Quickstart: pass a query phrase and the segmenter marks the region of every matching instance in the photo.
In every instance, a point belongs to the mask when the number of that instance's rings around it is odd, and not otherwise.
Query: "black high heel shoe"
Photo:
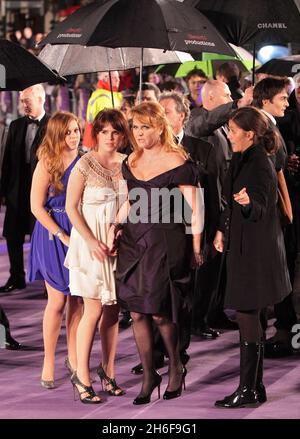
[[[77,390],[79,397],[79,398],[82,403],[89,404],[97,404],[102,403],[102,399],[96,400],[92,398],[98,397],[98,396],[95,392],[92,386],[87,386],[82,383],[79,379],[76,372],[75,371],[71,378],[71,382],[73,386],[74,394],[74,401],[76,401],[76,394],[75,389]],[[78,386],[82,388],[84,390],[82,391],[79,390]],[[87,396],[83,397],[82,397],[85,393],[86,395]]]
[[[158,399],[160,399],[160,387],[162,379],[161,375],[157,372],[155,370],[154,377],[154,381],[152,385],[152,387],[148,394],[147,394],[143,396],[138,396],[134,399],[133,404],[136,405],[140,405],[150,403],[151,399],[151,395],[153,391],[157,386],[158,390]]]
[[[121,396],[125,394],[127,392],[121,388],[117,385],[115,378],[112,378],[108,377],[101,364],[97,370],[97,373],[101,381],[102,390],[108,392],[109,395],[116,396]],[[110,386],[110,388],[109,389],[106,387]],[[104,386],[103,384],[104,381]]]
[[[164,392],[163,399],[167,400],[176,398],[181,396],[182,391],[182,387],[185,391],[186,388],[185,383],[185,378],[187,374],[187,370],[185,366],[183,366],[182,369],[182,377],[180,385],[177,389],[173,391],[169,391],[167,390]]]
[[[71,365],[68,357],[66,357],[64,361],[64,365],[68,370],[71,376],[75,373],[75,369],[73,369]]]

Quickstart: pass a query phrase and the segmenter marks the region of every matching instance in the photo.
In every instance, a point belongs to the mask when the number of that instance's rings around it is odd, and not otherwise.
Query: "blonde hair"
[[[37,152],[38,159],[43,161],[50,175],[50,182],[53,186],[55,193],[61,192],[64,188],[61,179],[64,173],[63,152],[67,147],[65,139],[70,122],[75,121],[78,125],[79,130],[80,126],[78,118],[73,114],[69,112],[56,112],[48,121],[46,133],[40,146]]]
[[[136,118],[143,123],[148,124],[153,127],[159,127],[162,131],[160,137],[160,141],[163,147],[166,152],[175,152],[180,154],[186,159],[189,157],[182,145],[176,143],[174,139],[174,135],[170,124],[165,114],[163,107],[158,103],[151,101],[142,103],[132,108],[132,119]],[[143,149],[139,147],[133,136],[133,148],[135,155],[134,159],[132,160],[131,165],[133,166],[138,158],[142,155]]]

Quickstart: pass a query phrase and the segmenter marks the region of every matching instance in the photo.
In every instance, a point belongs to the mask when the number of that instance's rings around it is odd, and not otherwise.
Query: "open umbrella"
[[[208,20],[194,8],[180,2],[172,0],[99,0],[81,8],[61,23],[41,41],[40,45],[51,44],[75,44],[91,46],[101,46],[114,48],[127,47],[136,47],[141,48],[140,63],[140,91],[141,91],[144,48],[156,48],[174,51],[179,50],[186,52],[200,52],[208,48],[212,52],[219,52],[230,55],[234,54],[232,49]]]
[[[278,44],[296,42],[300,42],[300,12],[295,0],[208,0],[187,0],[191,3],[214,23],[226,40],[239,46],[253,44],[253,55],[255,58],[256,44]]]
[[[281,76],[293,76],[300,71],[300,55],[295,55],[291,56],[277,59],[272,59],[264,64],[258,69],[256,69],[256,73],[264,73]]]
[[[40,44],[75,44],[91,46],[102,46],[114,48],[123,47],[156,48],[174,51],[179,50],[186,52],[202,52],[203,50],[233,55],[233,51],[209,20],[194,8],[184,3],[172,0],[99,0],[81,8],[56,26]]]
[[[67,45],[53,45],[47,44],[39,54],[39,58],[41,59],[63,76],[75,74],[105,71],[121,70],[125,70],[138,67],[140,62],[140,48],[121,48],[115,49],[103,47],[95,46]],[[144,49],[143,65],[148,66],[157,65],[163,63],[183,63],[187,61],[193,61],[194,59],[190,54],[178,51],[165,51],[161,49]]]
[[[225,62],[231,60],[240,62],[242,71],[250,71],[252,67],[253,61],[253,54],[250,52],[239,46],[229,43],[229,44],[235,52],[236,54],[235,58],[231,57],[227,55],[211,53],[206,52],[202,53],[202,61],[212,61],[214,65],[218,66],[220,61],[220,63]],[[256,66],[260,65],[259,61],[255,58],[255,64]]]
[[[58,83],[66,82],[63,78],[54,72],[42,61],[19,45],[11,42],[8,40],[0,39],[0,90],[22,90],[32,85],[45,82]]]
[[[300,22],[300,12],[295,0],[197,0],[188,0],[200,11],[208,17],[218,28],[221,33],[229,42],[239,46],[256,43],[269,44],[279,44],[293,42],[300,42],[300,34],[299,30]]]
[[[189,72],[195,68],[200,69],[209,77],[213,77],[218,67],[222,64],[228,61],[234,61],[237,65],[242,73],[244,72],[248,72],[251,70],[252,62],[252,54],[246,50],[240,47],[230,44],[230,45],[234,50],[236,54],[235,57],[226,55],[213,53],[203,52],[199,58],[195,56],[195,61],[187,61],[181,64],[163,65],[158,67],[156,71],[158,73],[167,73],[172,75],[176,77],[185,77]],[[255,65],[258,66],[260,65],[256,59]]]

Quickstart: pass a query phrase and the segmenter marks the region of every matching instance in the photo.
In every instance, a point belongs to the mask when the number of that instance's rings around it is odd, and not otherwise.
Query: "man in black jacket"
[[[202,97],[203,107],[195,109],[191,112],[191,116],[187,124],[185,132],[188,136],[194,137],[198,139],[204,139],[214,145],[216,155],[218,176],[218,186],[220,201],[224,181],[231,158],[232,152],[231,147],[226,135],[228,130],[227,124],[231,111],[236,108],[251,104],[252,100],[252,87],[246,90],[243,98],[233,101],[228,86],[224,82],[215,80],[208,80],[202,90]]]
[[[4,155],[2,168],[0,194],[2,204],[6,204],[6,209],[3,232],[7,242],[7,246],[10,264],[10,276],[6,284],[0,287],[0,292],[8,292],[26,287],[23,256],[23,245],[26,234],[30,234],[33,223],[33,219],[30,209],[30,194],[32,174],[37,162],[36,151],[45,133],[46,126],[49,118],[45,113],[44,107],[45,97],[45,92],[42,84],[37,84],[24,90],[20,94],[20,100],[24,110],[24,116],[15,120],[10,125]]]
[[[21,346],[11,335],[10,330],[10,326],[9,321],[3,309],[0,304],[0,337],[3,332],[4,338],[4,340],[0,340],[0,346],[1,346],[3,342],[3,346],[7,349],[12,350],[17,350],[21,348]],[[2,332],[2,328],[4,329]]]
[[[292,151],[288,151],[289,142],[285,143],[280,131],[277,126],[277,121],[283,118],[289,105],[288,100],[288,92],[289,80],[285,78],[269,77],[262,80],[255,86],[253,96],[253,105],[262,110],[266,115],[270,122],[270,127],[278,133],[281,142],[281,146],[274,162],[277,173],[283,173],[284,171],[289,183],[290,175],[288,169],[293,162]],[[272,358],[287,356],[292,354],[291,339],[291,330],[293,326],[297,321],[297,318],[293,303],[293,294],[292,292],[281,302],[274,305],[274,311],[276,319],[274,325],[277,331],[273,337],[267,340],[265,347],[265,357]],[[293,284],[297,252],[292,251],[296,240],[294,235],[289,233],[293,226],[287,226],[284,230],[288,267],[292,285]],[[291,200],[294,212],[296,208],[297,198],[291,196]],[[290,184],[287,185],[290,193],[292,188]],[[294,129],[291,124],[290,130]]]

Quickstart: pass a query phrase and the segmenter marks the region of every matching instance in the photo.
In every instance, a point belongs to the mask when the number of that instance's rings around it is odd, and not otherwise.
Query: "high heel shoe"
[[[182,391],[182,387],[185,391],[186,388],[185,383],[185,378],[187,374],[187,370],[185,366],[183,366],[182,369],[182,377],[180,385],[177,389],[173,391],[169,391],[167,390],[164,392],[163,399],[168,400],[176,398],[181,396]]]
[[[158,399],[160,399],[160,387],[162,379],[161,375],[157,372],[155,371],[154,377],[154,381],[152,385],[152,387],[148,394],[147,394],[143,396],[138,396],[134,399],[133,404],[136,405],[140,405],[150,403],[151,399],[151,395],[153,391],[157,386],[158,390]]]
[[[45,380],[41,379],[41,386],[47,389],[54,389],[55,387],[54,380]]]
[[[102,390],[108,392],[109,395],[116,396],[120,396],[125,395],[126,391],[119,387],[116,382],[115,378],[112,378],[108,377],[101,364],[100,365],[97,370],[97,373],[99,377],[101,382]],[[110,386],[110,388],[107,387]]]
[[[95,392],[92,386],[87,386],[82,383],[79,379],[76,372],[75,371],[71,378],[71,382],[73,386],[74,394],[74,402],[76,399],[76,395],[75,388],[79,394],[79,398],[82,403],[89,404],[97,404],[102,403],[102,399],[96,400],[92,398],[98,397],[98,396]],[[82,391],[79,390],[78,386],[82,388],[84,390]],[[81,396],[85,394],[88,396],[83,397]]]
[[[64,361],[64,365],[68,370],[71,376],[74,374],[75,370],[76,369],[73,369],[71,365],[68,357],[66,357]]]

